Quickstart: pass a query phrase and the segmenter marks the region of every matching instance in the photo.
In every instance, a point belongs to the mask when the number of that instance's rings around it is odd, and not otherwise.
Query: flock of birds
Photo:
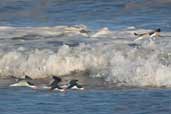
[[[64,91],[72,89],[77,90],[84,90],[84,87],[83,89],[82,85],[79,84],[77,79],[74,79],[70,80],[68,84],[62,86],[61,87],[60,82],[62,82],[62,79],[61,78],[56,76],[52,76],[53,80],[50,84],[45,86],[44,84],[44,86],[40,86],[33,83],[33,79],[30,77],[26,75],[24,79],[18,78],[15,77],[17,82],[13,84],[10,85],[10,87],[18,87],[16,86],[24,87],[28,87],[34,89],[45,89],[49,90],[53,91],[51,90],[56,90],[61,92],[65,92]]]

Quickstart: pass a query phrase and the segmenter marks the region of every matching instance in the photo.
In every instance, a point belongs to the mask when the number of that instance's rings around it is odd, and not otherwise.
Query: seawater
[[[37,91],[31,90],[27,88],[15,88],[11,89],[1,89],[0,100],[0,105],[1,114],[18,114],[22,113],[27,114],[45,114],[43,113],[50,114],[54,113],[57,114],[81,114],[79,113],[87,114],[91,113],[92,114],[129,114],[170,114],[171,110],[171,100],[170,98],[171,94],[171,90],[165,89],[166,90],[160,89],[129,89],[107,90],[95,90],[75,91],[71,91],[64,93],[57,92]]]
[[[112,113],[121,114],[157,114],[155,113],[167,114],[171,113],[170,89],[171,85],[171,34],[170,30],[171,26],[171,17],[170,10],[171,0],[144,0],[140,1],[122,0],[124,1],[116,0],[100,0],[96,1],[88,0],[79,0],[75,1],[61,0],[58,1],[54,0],[1,0],[0,5],[0,76],[2,80],[0,84],[0,110],[2,114],[15,114],[24,113],[28,114],[47,113],[58,113],[62,114],[71,113],[99,113],[108,114]],[[85,87],[90,89],[83,91],[69,91],[65,93],[43,91],[39,90],[33,90],[26,88],[9,88],[10,81],[5,82],[6,78],[13,76],[22,78],[24,75],[28,75],[34,79],[45,78],[55,75],[62,77],[78,78]],[[142,33],[151,31],[157,28],[162,28],[161,36],[152,40],[146,39],[135,42],[136,37],[133,33]],[[98,87],[99,82],[103,89]]]
[[[28,0],[30,1],[24,0],[1,0],[0,8],[0,12],[1,16],[0,25],[7,26],[5,25],[12,26],[43,26],[66,25],[72,25],[83,24],[88,26],[94,29],[105,27],[109,27],[115,29],[124,28],[130,26],[134,26],[142,28],[154,28],[159,27],[163,30],[170,30],[171,25],[170,20],[171,16],[170,15],[170,0],[139,0],[135,1],[131,0],[107,0],[109,1],[101,0],[96,1],[88,0],[79,0],[75,1],[61,0],[58,1],[54,0]]]

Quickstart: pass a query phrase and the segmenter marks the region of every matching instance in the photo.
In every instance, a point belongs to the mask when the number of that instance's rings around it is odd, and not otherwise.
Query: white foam
[[[71,36],[76,35],[80,35],[87,36],[87,34],[79,32],[81,31],[79,30],[87,30],[87,27],[84,25],[78,25],[74,26],[62,26],[46,27],[18,27],[2,26],[0,28],[0,38],[9,38],[18,37],[30,34],[35,34],[44,36],[55,35],[59,35],[63,34],[67,36],[67,35]]]
[[[109,35],[113,33],[106,27],[104,28],[103,28],[99,30],[94,34],[90,37],[106,37],[104,36]]]

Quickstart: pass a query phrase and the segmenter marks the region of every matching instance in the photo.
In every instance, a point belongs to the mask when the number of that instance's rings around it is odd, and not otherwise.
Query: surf
[[[82,77],[95,78],[97,81],[99,77],[101,79],[105,82],[114,84],[116,86],[134,86],[138,87],[151,86],[160,87],[164,86],[169,87],[171,86],[170,78],[170,71],[171,71],[169,50],[170,40],[170,32],[161,32],[162,37],[155,40],[154,41],[155,46],[152,48],[149,44],[149,40],[144,40],[140,42],[135,43],[134,41],[137,37],[133,33],[143,33],[147,31],[151,31],[153,30],[139,29],[134,27],[128,28],[121,30],[111,30],[108,28],[102,28],[98,30],[92,30],[84,25],[76,25],[74,26],[67,26],[45,27],[1,27],[0,31],[3,31],[5,35],[0,34],[1,42],[6,42],[1,44],[0,55],[0,76],[3,78],[13,75],[19,78],[23,77],[25,75],[29,75],[31,78],[36,79],[47,78],[53,75],[56,75],[61,77],[65,76],[72,77],[73,72],[79,73],[80,72],[84,72],[84,75],[80,75],[80,80]],[[84,30],[90,32],[80,32]]]

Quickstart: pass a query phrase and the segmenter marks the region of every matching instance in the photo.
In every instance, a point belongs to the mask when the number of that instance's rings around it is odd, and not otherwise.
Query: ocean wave
[[[40,35],[51,36],[52,34],[48,32],[43,32],[51,30],[58,33],[60,32],[69,31],[69,35],[65,35],[65,37],[57,35],[51,42],[58,40],[65,42],[67,39],[71,39],[76,38],[76,41],[80,42],[78,45],[73,47],[64,43],[52,49],[47,47],[45,48],[39,49],[39,47],[26,49],[25,44],[19,48],[14,48],[8,51],[1,49],[0,54],[0,77],[7,77],[12,75],[18,77],[24,77],[24,75],[28,75],[34,78],[39,78],[50,77],[51,75],[55,75],[62,76],[66,75],[70,76],[74,72],[88,72],[87,76],[95,78],[102,78],[106,81],[117,85],[118,86],[136,86],[140,87],[147,86],[161,87],[163,86],[167,87],[171,87],[171,57],[168,51],[170,48],[162,42],[169,41],[166,36],[165,39],[159,39],[153,42],[153,46],[149,45],[148,40],[137,43],[133,42],[134,37],[133,35],[134,31],[139,32],[150,31],[148,30],[136,30],[136,28],[117,31],[113,31],[106,28],[95,31],[91,31],[85,26],[61,27],[63,28],[59,27],[48,27],[48,30],[44,28],[25,28],[20,31],[18,28],[9,28],[5,27],[0,29],[2,31],[6,31],[8,39],[9,33],[7,32],[12,31],[10,38],[16,37],[16,35],[26,35],[35,33]],[[82,33],[89,34],[86,36],[82,34],[81,30],[86,30]],[[81,42],[80,41],[81,37],[85,39]],[[14,33],[15,29],[20,33],[15,32]],[[45,41],[48,39],[44,39],[41,41]],[[3,36],[5,38],[5,32]],[[8,42],[10,45],[10,39]],[[25,32],[20,32],[23,30]],[[34,40],[31,42],[35,42]],[[5,44],[3,47],[5,48]]]

